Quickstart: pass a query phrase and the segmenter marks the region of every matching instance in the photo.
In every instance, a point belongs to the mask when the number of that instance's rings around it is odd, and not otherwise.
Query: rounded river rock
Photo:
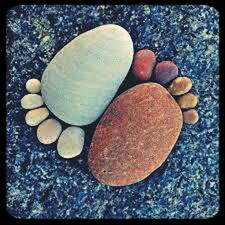
[[[155,83],[144,83],[136,86],[126,91],[116,98],[108,108],[104,114],[96,128],[90,147],[88,158],[89,168],[96,179],[105,184],[112,186],[122,186],[132,184],[142,180],[148,176],[159,167],[161,166],[168,156],[173,148],[179,136],[182,127],[183,121],[181,109],[173,98],[166,89],[159,84]]]
[[[133,42],[128,32],[123,28],[117,25],[109,24],[95,28],[80,35],[71,41],[57,53],[55,57],[51,61],[45,70],[42,77],[42,87],[41,91],[45,103],[52,113],[60,119],[69,124],[81,126],[89,124],[93,122],[100,116],[111,101],[128,72],[132,62],[133,56]]]

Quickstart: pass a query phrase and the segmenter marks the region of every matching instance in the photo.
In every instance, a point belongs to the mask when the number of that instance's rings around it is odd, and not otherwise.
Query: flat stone
[[[35,126],[39,124],[48,117],[49,113],[49,110],[45,107],[41,107],[43,108],[40,108],[28,111],[25,117],[25,119],[26,123],[30,126]]]
[[[32,93],[36,93],[40,92],[41,88],[41,84],[39,80],[37,79],[29,79],[26,83],[26,88],[28,92]]]
[[[83,129],[79,127],[72,126],[67,128],[61,133],[61,134],[58,140],[57,146],[57,150],[60,156],[67,159],[76,157],[77,156],[80,154],[83,148],[84,142],[85,134]]]
[[[36,94],[28,94],[24,96],[21,100],[21,106],[25,109],[33,109],[39,107],[43,105],[43,100],[41,96]]]
[[[42,88],[41,90],[44,101],[53,114],[65,122],[72,125],[86,125],[92,123],[101,115],[112,99],[127,74],[132,62],[133,56],[133,43],[128,32],[120,26],[112,24],[108,24],[95,28],[80,35],[74,39],[61,49],[51,61],[45,70],[42,77]]]
[[[166,89],[159,84],[155,83],[145,83],[136,86],[126,91],[115,99],[105,112],[96,128],[89,151],[88,160],[90,170],[97,180],[111,186],[120,186],[132,184],[142,180],[148,176],[154,171],[162,165],[172,150],[179,136],[182,127],[183,121],[181,109],[173,98]]]
[[[62,128],[61,123],[54,119],[49,119],[47,120],[46,120],[39,125],[37,131],[37,137],[40,142],[44,144],[50,144],[56,141],[58,138],[62,130]]]

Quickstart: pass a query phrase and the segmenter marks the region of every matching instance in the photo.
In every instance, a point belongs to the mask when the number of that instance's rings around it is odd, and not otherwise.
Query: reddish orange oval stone
[[[138,85],[126,91],[115,99],[105,112],[96,128],[90,147],[88,158],[89,168],[92,173],[97,180],[105,184],[112,186],[120,186],[132,184],[142,180],[148,176],[159,167],[167,158],[174,146],[179,136],[182,127],[183,121],[181,109],[173,98],[165,88],[158,84],[150,82]]]

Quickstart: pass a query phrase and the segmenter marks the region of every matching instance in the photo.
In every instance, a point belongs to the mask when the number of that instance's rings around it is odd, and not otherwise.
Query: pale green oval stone
[[[128,32],[123,28],[117,25],[109,24],[95,28],[80,35],[74,39],[61,49],[51,61],[45,70],[41,82],[42,88],[41,90],[44,101],[52,113],[65,122],[72,125],[86,125],[95,121],[103,112],[115,95],[120,85],[126,76],[132,63],[133,55],[133,42]]]

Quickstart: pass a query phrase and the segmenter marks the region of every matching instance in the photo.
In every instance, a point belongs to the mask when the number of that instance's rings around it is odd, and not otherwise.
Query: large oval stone
[[[91,143],[88,158],[89,167],[92,173],[100,182],[113,186],[120,186],[132,184],[142,180],[148,176],[160,166],[166,159],[173,148],[179,136],[183,122],[181,110],[176,102],[166,89],[157,83],[144,83],[136,86],[126,91],[116,98],[106,111],[98,124]]]
[[[131,37],[125,29],[117,25],[110,24],[98,27],[82,34],[75,38],[59,51],[51,61],[45,70],[43,74],[41,83],[43,88],[41,90],[44,101],[52,113],[65,122],[74,125],[86,125],[95,121],[103,112],[113,97],[127,74],[132,62],[133,56],[133,45]]]

